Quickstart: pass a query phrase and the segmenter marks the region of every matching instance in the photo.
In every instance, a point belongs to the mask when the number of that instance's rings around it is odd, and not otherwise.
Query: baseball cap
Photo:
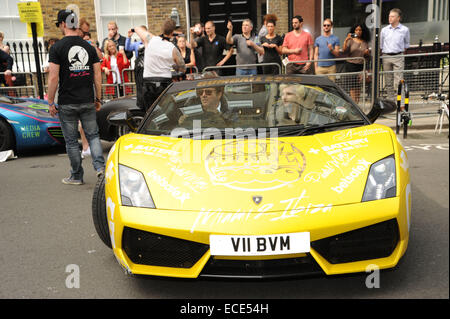
[[[77,19],[76,15],[72,10],[64,9],[59,11],[57,17],[56,26],[59,27],[59,24],[62,22],[68,23],[67,18],[72,15],[72,18],[68,20],[72,23],[70,24],[75,24],[77,23]]]

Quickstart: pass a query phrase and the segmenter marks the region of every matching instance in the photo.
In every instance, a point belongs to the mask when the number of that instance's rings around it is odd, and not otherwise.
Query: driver
[[[209,127],[224,128],[230,126],[231,122],[228,115],[228,109],[226,101],[224,97],[224,87],[208,87],[204,88],[196,88],[196,94],[199,99],[201,104],[202,112],[191,116],[189,116],[189,121],[185,121],[188,117],[187,115],[183,115],[179,118],[178,122],[181,126],[184,123],[195,120],[202,120],[201,124],[203,128]]]

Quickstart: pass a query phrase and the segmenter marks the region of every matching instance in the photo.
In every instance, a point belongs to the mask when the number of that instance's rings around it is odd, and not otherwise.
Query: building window
[[[1,8],[0,13],[0,31],[4,32],[5,36],[4,42],[29,40],[27,34],[26,23],[21,23],[19,16],[17,3],[20,2],[17,0],[2,0]]]
[[[108,30],[107,26],[109,21],[115,21],[118,26],[120,35],[127,36],[127,31],[135,26],[142,25],[147,25],[147,13],[146,0],[95,0],[95,5],[97,24],[98,41],[99,41],[101,45],[101,41],[108,36]]]

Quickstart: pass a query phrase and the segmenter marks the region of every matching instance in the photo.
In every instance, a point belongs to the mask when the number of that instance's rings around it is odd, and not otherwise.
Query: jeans
[[[236,75],[257,75],[257,71],[256,67],[255,69],[244,69],[236,68]]]
[[[70,161],[71,169],[71,177],[76,180],[83,180],[84,171],[82,165],[81,153],[79,148],[78,139],[78,121],[80,120],[90,147],[93,165],[95,171],[105,170],[105,160],[103,156],[103,152],[99,136],[98,127],[96,119],[96,111],[93,103],[87,103],[85,104],[76,104],[58,105],[58,112],[62,130],[66,145],[66,150]]]

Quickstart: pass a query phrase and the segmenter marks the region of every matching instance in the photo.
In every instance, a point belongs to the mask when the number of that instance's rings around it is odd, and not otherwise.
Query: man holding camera
[[[145,48],[144,59],[143,84],[142,94],[143,98],[138,97],[138,107],[147,111],[148,109],[169,84],[172,82],[172,68],[177,72],[185,72],[185,62],[179,51],[171,41],[175,27],[175,22],[171,19],[167,19],[164,23],[162,28],[163,34],[160,36],[156,36],[149,32],[146,28],[139,26],[131,30],[136,32],[144,44]]]
[[[316,61],[319,60],[336,59],[340,54],[339,50],[340,48],[340,43],[339,38],[332,34],[332,30],[333,24],[331,19],[326,18],[323,23],[323,35],[319,36],[315,41],[314,46],[315,47],[314,60],[316,60],[315,65],[315,71],[316,75],[332,74],[336,74],[336,61]],[[333,81],[335,80],[335,76],[329,76],[329,79]]]

